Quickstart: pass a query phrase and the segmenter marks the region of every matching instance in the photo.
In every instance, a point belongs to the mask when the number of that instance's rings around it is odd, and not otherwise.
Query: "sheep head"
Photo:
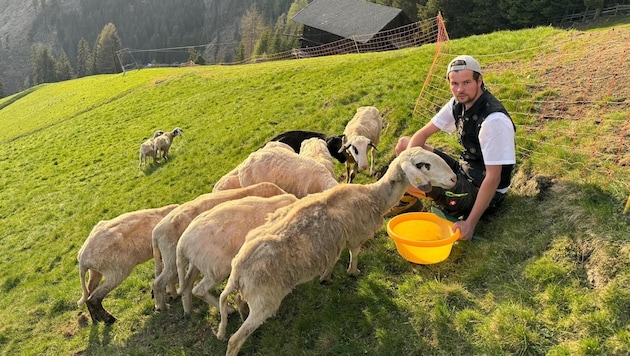
[[[182,135],[183,134],[183,130],[181,128],[177,127],[178,128],[175,128],[172,132],[173,137]]]
[[[368,165],[367,153],[369,148],[374,146],[370,140],[366,137],[362,136],[356,136],[350,141],[346,143],[342,147],[339,152],[347,152],[348,158],[352,157],[357,164],[359,169],[363,170],[367,169]]]
[[[427,192],[431,191],[433,186],[441,187],[445,189],[451,189],[456,183],[457,177],[448,164],[444,160],[434,153],[426,150],[420,147],[413,147],[407,149],[400,154],[398,158],[401,162],[400,165],[406,176],[410,184],[414,187],[422,191]]]

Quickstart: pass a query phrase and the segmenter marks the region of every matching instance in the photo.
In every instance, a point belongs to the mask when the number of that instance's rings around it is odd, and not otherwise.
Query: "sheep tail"
[[[85,303],[89,296],[89,293],[87,289],[86,282],[86,273],[88,269],[82,266],[80,266],[80,281],[83,293],[83,294],[81,299],[77,301],[77,306],[80,306]]]

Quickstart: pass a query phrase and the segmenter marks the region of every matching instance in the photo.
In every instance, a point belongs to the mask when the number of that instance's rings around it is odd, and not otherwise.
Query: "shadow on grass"
[[[266,320],[246,341],[239,354],[246,355],[262,354],[269,355],[301,354],[306,355],[354,355],[377,354],[381,355],[442,354],[471,350],[467,340],[460,336],[446,324],[436,326],[437,336],[431,331],[428,335],[408,320],[417,318],[413,311],[401,306],[392,295],[392,286],[369,277],[374,266],[368,265],[374,258],[371,251],[366,251],[364,260],[358,263],[365,271],[358,277],[350,277],[346,272],[348,253],[343,254],[334,271],[330,284],[320,284],[317,278],[298,286],[284,298],[276,315]],[[93,328],[86,353],[99,349],[99,354],[157,354],[222,355],[226,352],[227,342],[216,339],[215,333],[220,319],[219,311],[194,297],[192,316],[184,317],[180,299],[171,301],[169,310],[159,313],[146,309],[147,321],[129,337],[123,347],[108,346],[109,337],[106,328],[100,341],[97,334],[98,327]],[[227,332],[229,338],[242,324],[237,312],[229,317]],[[385,264],[400,264],[398,256],[392,255],[381,262]],[[437,339],[437,344],[431,344],[430,339]],[[218,295],[222,288],[218,288],[214,293]],[[124,319],[116,323],[125,323]]]
[[[484,334],[485,323],[493,323],[503,315],[496,307],[517,300],[527,309],[535,309],[535,290],[545,289],[537,281],[523,277],[525,266],[547,254],[558,236],[571,236],[584,229],[593,229],[594,224],[606,223],[610,202],[617,200],[597,186],[568,184],[540,194],[526,196],[517,191],[510,193],[502,210],[480,221],[478,232],[485,240],[457,242],[447,261],[432,265],[416,265],[403,260],[383,230],[365,244],[359,259],[360,277],[350,277],[345,272],[349,257],[346,250],[337,263],[330,284],[321,285],[316,278],[298,286],[284,298],[276,315],[266,320],[246,341],[241,351],[242,355],[279,355],[290,354],[313,355],[437,355],[476,354],[500,350],[508,355],[519,351],[540,353],[561,342],[562,331],[551,329],[544,335],[537,334],[549,328],[527,327],[527,333],[538,335],[523,346],[521,339],[507,343],[517,324],[491,335]],[[124,347],[109,347],[109,331],[105,328],[101,341],[93,328],[87,351],[99,350],[99,354],[160,354],[223,355],[228,344],[214,335],[219,322],[219,312],[194,297],[194,308],[191,317],[184,317],[180,299],[172,301],[168,311],[157,313],[150,309],[145,310],[148,319],[127,338]],[[227,331],[230,337],[242,324],[237,313],[230,316]],[[489,294],[497,305],[487,304]],[[585,280],[587,275],[578,273],[576,278]],[[593,209],[601,209],[602,213],[594,214]],[[218,295],[220,287],[213,292]]]
[[[168,164],[168,163],[172,161],[177,157],[174,155],[170,156],[168,160],[161,159],[163,160],[158,160],[157,162],[153,162],[146,164],[139,168],[139,169],[145,176],[149,176]]]

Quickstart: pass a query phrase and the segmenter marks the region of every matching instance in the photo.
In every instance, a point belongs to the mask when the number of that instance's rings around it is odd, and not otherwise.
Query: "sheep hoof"
[[[111,325],[115,323],[117,319],[110,314],[108,313],[106,313],[106,315],[103,321],[107,325]]]

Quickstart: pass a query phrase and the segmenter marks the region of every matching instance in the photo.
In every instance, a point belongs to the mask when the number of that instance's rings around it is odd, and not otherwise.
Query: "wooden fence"
[[[603,9],[597,15],[597,10],[590,10],[588,9],[582,12],[577,13],[573,13],[563,16],[561,23],[562,24],[578,22],[584,22],[593,20],[597,18],[596,16],[603,17],[611,17],[619,15],[630,15],[630,5],[621,4],[617,4]]]

